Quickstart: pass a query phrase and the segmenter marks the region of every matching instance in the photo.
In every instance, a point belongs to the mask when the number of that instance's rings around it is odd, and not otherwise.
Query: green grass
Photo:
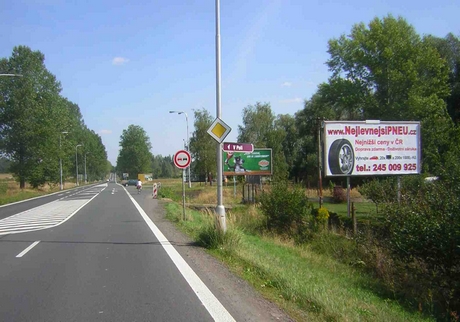
[[[376,215],[376,208],[374,203],[366,202],[356,202],[354,203],[356,218],[368,218]],[[340,215],[347,216],[347,203],[328,203],[326,202],[322,204],[330,211],[334,212]]]
[[[295,246],[276,237],[262,236],[244,232],[234,226],[231,219],[228,219],[229,231],[237,231],[238,239],[237,247],[227,248],[219,248],[208,251],[229,265],[232,271],[239,275],[250,283],[267,298],[276,303],[297,321],[430,321],[415,312],[407,311],[394,300],[385,296],[377,280],[365,274],[358,268],[340,262],[327,255],[323,255],[315,251],[309,246]],[[191,210],[187,211],[187,221],[181,221],[182,206],[174,202],[165,203],[168,218],[178,224],[179,228],[196,240],[205,225],[209,223],[210,214]],[[248,206],[248,213],[252,212]]]
[[[13,195],[0,194],[0,205],[11,203],[28,199],[35,197],[41,196],[47,194],[47,192],[41,191],[21,191]]]

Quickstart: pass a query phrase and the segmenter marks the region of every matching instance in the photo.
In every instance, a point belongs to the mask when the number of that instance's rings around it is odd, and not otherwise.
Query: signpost
[[[217,113],[217,117],[211,125],[207,132],[207,133],[218,142],[216,151],[217,155],[217,204],[216,211],[219,221],[220,226],[223,232],[226,232],[226,223],[225,208],[223,204],[223,191],[222,182],[223,177],[222,156],[221,152],[222,148],[222,143],[231,130],[230,126],[227,125],[224,121],[220,119],[221,115],[220,100],[220,58],[218,58],[217,79],[217,107],[216,111]],[[220,40],[217,47],[220,48]],[[217,7],[217,12],[219,11]],[[220,54],[217,55],[220,57]],[[220,53],[220,49],[218,50]]]
[[[191,161],[191,157],[189,152],[185,150],[178,150],[174,156],[173,160],[176,167],[184,170],[183,173],[182,187],[183,207],[183,220],[186,220],[185,211],[185,169],[190,166]]]
[[[226,152],[248,152],[250,153],[254,151],[254,147],[253,144],[247,143],[238,143],[228,142],[224,142],[223,145],[223,151]]]
[[[191,157],[189,152],[185,150],[178,150],[174,156],[174,163],[177,168],[181,169],[185,169],[190,165],[191,161]]]
[[[224,121],[219,118],[216,118],[213,122],[210,127],[207,131],[208,134],[216,140],[219,144],[223,142],[223,141],[230,132],[231,130],[230,126],[227,125]]]

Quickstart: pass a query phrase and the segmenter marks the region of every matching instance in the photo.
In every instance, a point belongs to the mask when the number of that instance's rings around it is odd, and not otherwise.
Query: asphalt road
[[[1,208],[0,235],[0,321],[220,321],[233,321],[232,316],[187,264],[151,221],[138,203],[150,192],[145,190],[138,196],[134,187],[124,188],[113,183],[97,185],[53,199],[38,199],[33,203],[24,203]]]
[[[0,206],[0,220],[4,218],[8,217],[14,214],[36,207],[43,205],[47,203],[68,197],[72,195],[78,194],[84,190],[90,189],[93,185],[88,186],[82,186],[52,194],[30,199],[25,201]]]

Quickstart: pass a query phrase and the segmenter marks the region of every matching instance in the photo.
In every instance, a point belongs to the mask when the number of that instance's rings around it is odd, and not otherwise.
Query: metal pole
[[[221,68],[220,37],[220,1],[216,0],[216,116],[221,119]],[[216,211],[220,225],[220,229],[225,233],[227,229],[226,225],[225,208],[223,204],[222,174],[223,173],[222,164],[222,158],[221,145],[219,142],[216,149],[217,155],[217,203]]]
[[[85,153],[84,164],[84,169],[85,173],[84,171],[85,180],[85,184],[87,184],[87,179],[86,164],[86,157],[87,153]]]
[[[350,176],[347,176],[347,214],[349,218],[350,216]]]
[[[190,149],[189,130],[188,121],[188,117],[187,113],[184,112],[185,116],[186,116],[187,132],[187,149],[186,149],[190,154]],[[188,168],[188,183],[190,189],[191,187],[191,174],[190,165]]]
[[[79,146],[83,146],[81,144],[77,144],[79,145],[76,145],[76,183],[77,187],[79,185],[78,178],[78,162],[77,151]]]
[[[62,131],[61,133],[60,131],[59,142],[59,149],[60,173],[60,189],[62,192],[63,188],[63,176],[62,163],[61,146],[61,140],[62,134],[66,134],[69,132],[67,131]]]
[[[62,192],[63,188],[63,175],[62,164],[61,147],[61,135],[60,133],[59,140],[59,154],[60,160],[59,158],[60,166],[60,189]]]
[[[184,222],[186,220],[185,205],[185,181],[184,183],[185,179],[185,168],[183,171],[182,189],[183,212],[183,218]]]
[[[76,147],[76,186],[78,186],[79,185],[78,180],[78,163],[77,152],[78,144]]]

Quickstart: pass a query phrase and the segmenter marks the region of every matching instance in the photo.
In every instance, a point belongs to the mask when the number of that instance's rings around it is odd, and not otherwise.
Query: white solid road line
[[[18,258],[22,257],[29,251],[39,243],[41,241],[36,241],[29,246],[16,256]]]
[[[209,289],[170,243],[131,195],[124,189],[139,212],[166,252],[197,296],[214,320],[220,322],[235,322],[234,318],[231,315]]]

